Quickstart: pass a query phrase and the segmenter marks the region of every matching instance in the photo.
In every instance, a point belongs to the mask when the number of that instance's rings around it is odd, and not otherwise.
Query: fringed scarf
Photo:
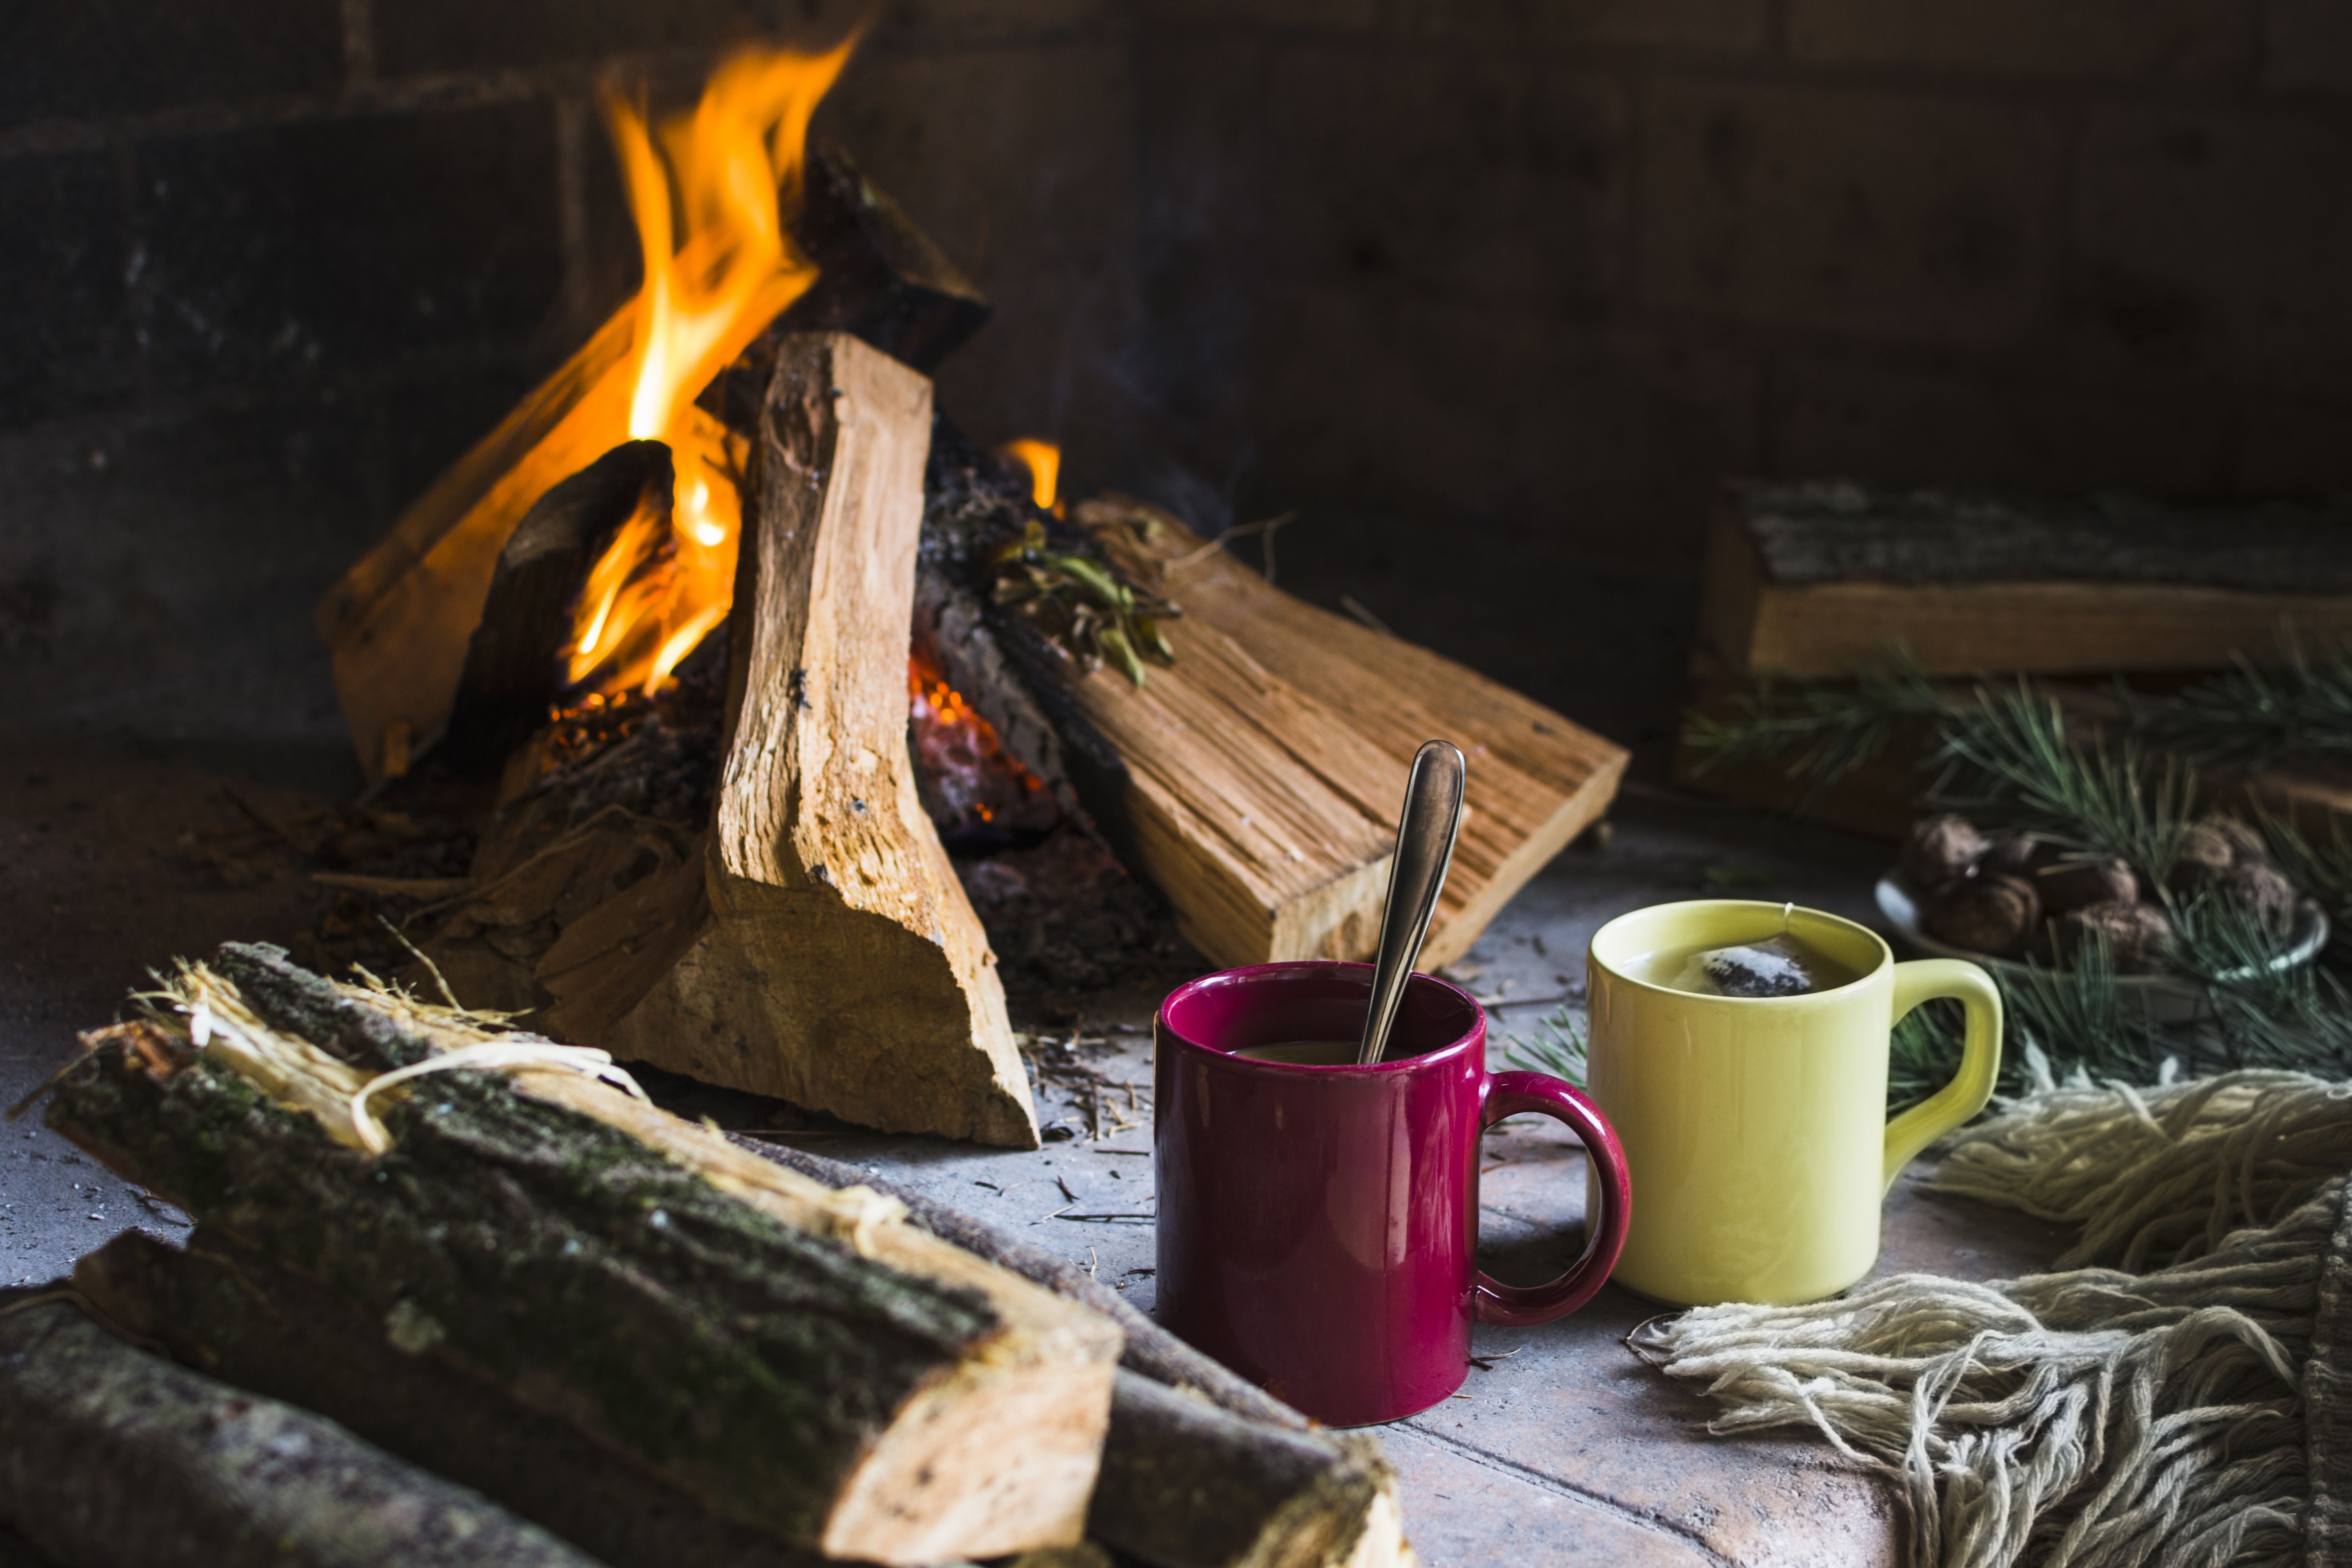
[[[1835,1300],[1793,1307],[1728,1305],[1693,1310],[1640,1331],[1634,1344],[1672,1375],[1698,1383],[1727,1407],[1716,1431],[1810,1425],[1849,1457],[1892,1478],[1908,1500],[1916,1568],[2136,1568],[2255,1563],[2352,1565],[2352,1225],[2345,1173],[2352,1170],[2352,1085],[2283,1072],[2250,1071],[2147,1089],[2048,1083],[1956,1137],[1929,1186],[2082,1227],[2059,1272],[1982,1285],[1915,1273],[1874,1281]]]

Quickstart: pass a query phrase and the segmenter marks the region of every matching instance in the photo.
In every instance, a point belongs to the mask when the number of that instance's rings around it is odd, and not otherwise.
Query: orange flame
[[[1055,444],[1032,437],[1023,437],[1007,442],[1002,449],[1004,454],[1026,467],[1031,475],[1034,505],[1059,517],[1063,510],[1057,499],[1058,474],[1061,459],[1061,448]]]
[[[605,106],[643,248],[645,282],[637,300],[627,426],[611,437],[662,439],[673,448],[677,499],[670,517],[634,516],[591,573],[565,654],[567,680],[608,691],[656,689],[730,610],[740,528],[740,443],[693,401],[760,331],[814,283],[817,269],[792,240],[786,219],[800,205],[809,121],[845,62],[855,39],[820,55],[755,49],[728,58],[707,84],[696,110],[660,125],[658,151],[643,109],[614,94]]]

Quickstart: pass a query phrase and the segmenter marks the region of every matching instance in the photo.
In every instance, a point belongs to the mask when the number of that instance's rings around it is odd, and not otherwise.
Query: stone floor
[[[1654,1565],[1893,1565],[1901,1525],[1889,1493],[1809,1436],[1729,1440],[1706,1436],[1705,1403],[1656,1376],[1620,1342],[1654,1308],[1611,1286],[1577,1315],[1538,1329],[1478,1331],[1479,1367],[1456,1397],[1381,1434],[1404,1481],[1409,1531],[1431,1568],[1567,1562]],[[319,801],[349,784],[341,757],[320,752],[210,758],[200,752],[19,738],[0,748],[0,1103],[27,1095],[67,1058],[75,1030],[107,1021],[148,967],[234,937],[278,936],[308,923],[321,895],[304,879],[209,862],[206,836],[226,824]],[[1520,895],[1454,973],[1490,1005],[1496,1060],[1560,1006],[1580,1012],[1582,951],[1598,924],[1623,910],[1681,898],[1738,896],[1791,900],[1867,920],[1880,847],[1637,786],[1622,797],[1605,843],[1572,847]],[[1055,1247],[1150,1308],[1152,1300],[1148,1025],[1154,996],[1097,997],[1076,1026],[1076,1055],[1120,1088],[1100,1099],[1044,1086],[1040,1111],[1064,1136],[1028,1154],[860,1132],[794,1133],[786,1140],[891,1177]],[[173,1236],[180,1224],[27,1118],[0,1130],[0,1284],[46,1280],[126,1226]],[[1549,1122],[1525,1117],[1490,1133],[1481,1194],[1486,1265],[1505,1278],[1540,1279],[1576,1247],[1584,1183],[1581,1153]],[[2046,1264],[2063,1244],[2052,1228],[1968,1204],[1921,1194],[1908,1177],[1890,1200],[1881,1266],[1990,1279]],[[685,1088],[680,1107],[752,1131],[786,1118],[771,1102]]]

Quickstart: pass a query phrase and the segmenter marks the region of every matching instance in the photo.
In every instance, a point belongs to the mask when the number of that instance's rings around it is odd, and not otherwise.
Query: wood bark
[[[2189,511],[2141,502],[2105,505],[1802,486],[1751,488],[1727,495],[1708,534],[1700,613],[1700,647],[1737,676],[1840,679],[1900,644],[1931,674],[1961,676],[1990,671],[2057,674],[2227,668],[2237,656],[2268,653],[2286,632],[2310,646],[2352,635],[2352,567],[2346,567],[2341,510],[2255,506]]]
[[[160,1342],[178,1361],[240,1387],[331,1417],[382,1448],[478,1491],[614,1568],[657,1568],[685,1561],[704,1568],[812,1568],[822,1560],[706,1513],[689,1498],[476,1379],[391,1348],[379,1325],[343,1299],[205,1229],[183,1251],[131,1233],[81,1261],[74,1284],[121,1328]],[[1248,1419],[1130,1372],[1117,1381],[1101,1470],[1089,1506],[1088,1533],[1160,1568],[1390,1563],[1401,1561],[1393,1479],[1373,1441]]]
[[[866,1125],[1027,1147],[1037,1143],[1035,1116],[987,938],[919,802],[907,742],[906,674],[923,467],[931,424],[929,383],[850,336],[808,333],[783,342],[755,451],[757,505],[748,510],[731,633],[730,732],[702,870],[707,916],[677,958],[625,1014],[614,1017],[607,996],[586,1000],[563,976],[607,973],[605,955],[653,951],[677,905],[648,891],[646,918],[603,911],[541,974],[558,1000],[547,1014],[554,1032],[701,1079],[823,1109]]]
[[[50,1123],[120,1173],[165,1194],[215,1229],[348,1296],[384,1322],[395,1346],[488,1379],[687,1490],[718,1513],[831,1555],[917,1563],[1074,1540],[1103,1434],[1117,1331],[1017,1279],[758,1159],[593,1079],[546,1068],[492,1078],[462,1070],[424,1080],[393,1116],[393,1151],[370,1158],[154,1024],[106,1030],[53,1094]],[[307,976],[271,950],[228,948],[217,968],[271,1027],[377,1069],[405,1064],[479,1035],[426,1024],[397,1005]]]
[[[499,1387],[431,1359],[404,1354],[388,1343],[381,1322],[334,1290],[294,1274],[205,1226],[181,1250],[129,1232],[77,1264],[74,1285],[119,1327],[164,1346],[177,1362],[246,1390],[332,1418],[371,1444],[486,1496],[612,1568],[814,1568],[824,1560],[705,1510],[694,1498],[584,1437],[568,1423],[524,1405]]]
[[[1334,797],[1325,810],[1349,817],[1387,850],[1413,752],[1432,737],[1454,741],[1470,761],[1464,828],[1422,963],[1433,969],[1463,954],[1513,894],[1610,805],[1628,753],[1547,708],[1438,655],[1293,598],[1197,537],[1171,515],[1124,498],[1105,496],[1073,512],[1131,575],[1183,605],[1184,616],[1166,627],[1180,654],[1174,672],[1155,671],[1142,691],[1108,669],[1073,682],[1079,700],[1104,731],[1116,735],[1135,778],[1138,821],[1160,820],[1184,838],[1181,851],[1144,835],[1146,865],[1181,910],[1191,909],[1186,932],[1213,958],[1230,963],[1307,956],[1364,957],[1370,951],[1385,887],[1384,852],[1378,881],[1307,946],[1285,943],[1279,905],[1241,903],[1314,861],[1313,843],[1248,806],[1222,813],[1202,786],[1226,766],[1214,756],[1223,731],[1193,728],[1246,712],[1250,727]]]
[[[856,1167],[793,1147],[734,1136],[735,1144],[834,1188],[863,1184],[905,1204],[910,1222],[970,1253],[1004,1268],[1111,1319],[1125,1333],[1121,1365],[1168,1386],[1193,1392],[1223,1409],[1253,1421],[1301,1431],[1312,1425],[1307,1417],[1177,1338],[1129,1304],[1125,1298],[1060,1256],[901,1184],[864,1173]]]
[[[1393,1476],[1370,1436],[1293,1430],[1247,1419],[1133,1373],[1121,1372],[1116,1386],[1111,1429],[1087,1521],[1091,1535],[1161,1568],[1401,1568],[1415,1560],[1403,1540]]]
[[[905,1202],[911,1222],[1114,1319],[1127,1333],[1100,1477],[1089,1512],[1089,1534],[1161,1568],[1271,1568],[1271,1564],[1365,1567],[1409,1562],[1392,1476],[1371,1436],[1322,1433],[1300,1414],[1166,1332],[1108,1287],[1046,1250],[909,1189],[817,1154],[739,1138],[738,1144],[835,1187],[862,1184]]]
[[[73,1304],[17,1291],[0,1299],[0,1519],[65,1568],[87,1564],[138,1564],[144,1568],[598,1568],[593,1559],[474,1492],[385,1453],[326,1418],[223,1384],[123,1342],[92,1322]]]

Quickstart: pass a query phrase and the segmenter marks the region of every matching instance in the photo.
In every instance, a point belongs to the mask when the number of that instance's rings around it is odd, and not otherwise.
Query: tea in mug
[[[1308,1040],[1276,1043],[1234,1051],[1232,1055],[1238,1058],[1289,1065],[1355,1065],[1360,1045],[1359,1041]]]
[[[1855,970],[1786,933],[1747,943],[1653,955],[1647,979],[1666,988],[1693,994],[1746,998],[1769,998],[1809,994],[1838,988],[1861,977]]]

